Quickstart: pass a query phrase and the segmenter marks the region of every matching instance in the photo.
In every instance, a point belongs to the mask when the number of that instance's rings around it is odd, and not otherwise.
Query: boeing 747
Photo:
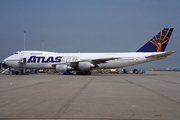
[[[162,59],[166,58],[172,54],[176,52],[175,51],[171,51],[165,52],[165,49],[167,45],[171,35],[173,31],[173,28],[165,28],[161,31],[138,50],[135,52],[113,53],[58,53],[54,52],[38,51],[19,51],[5,59],[4,58],[4,63],[15,68],[23,68],[21,67],[28,69],[54,69],[59,72],[65,72],[76,71],[77,73],[90,74],[90,70],[95,69],[108,69],[119,68],[134,65]]]

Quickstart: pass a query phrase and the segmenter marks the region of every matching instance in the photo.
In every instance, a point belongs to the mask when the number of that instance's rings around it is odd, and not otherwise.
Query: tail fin
[[[167,45],[169,40],[174,28],[165,28],[161,31],[149,41],[143,46],[138,50],[135,52],[163,52],[165,49]]]

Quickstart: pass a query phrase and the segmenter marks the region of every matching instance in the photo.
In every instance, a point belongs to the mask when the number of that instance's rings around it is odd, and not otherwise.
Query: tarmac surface
[[[19,119],[27,119],[36,118],[41,119],[43,118],[47,119],[68,118],[87,118],[85,119],[93,118],[100,119],[98,118],[133,119],[157,119],[180,120],[180,72],[167,72],[147,71],[147,74],[101,74],[85,76],[75,75],[44,74],[19,75],[15,76],[11,75],[0,75],[0,119],[12,119],[10,118]]]

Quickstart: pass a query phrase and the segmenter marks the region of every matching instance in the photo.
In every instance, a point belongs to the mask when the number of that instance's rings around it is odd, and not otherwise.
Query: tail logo
[[[173,33],[172,32],[170,29],[170,28],[166,29],[165,29],[160,32],[154,37],[148,42],[150,42],[156,46],[157,47],[156,51],[157,49],[157,52],[161,52],[161,49],[162,45],[168,42],[170,38],[169,34]]]

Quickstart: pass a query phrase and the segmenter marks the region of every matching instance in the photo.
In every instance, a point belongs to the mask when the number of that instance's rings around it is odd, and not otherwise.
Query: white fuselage
[[[104,69],[105,68],[118,68],[133,65],[147,62],[156,60],[158,59],[150,58],[146,58],[146,56],[161,54],[165,52],[138,52],[118,53],[58,53],[54,52],[36,51],[19,51],[17,52],[11,56],[5,59],[4,62],[8,65],[16,68],[19,67],[19,63],[24,61],[25,63],[25,68],[40,69],[52,69],[56,68],[52,65],[54,65],[66,63],[80,61],[87,61],[91,62],[91,60],[101,59],[112,58],[117,58],[115,59],[106,61],[98,64],[99,66],[98,68]]]

